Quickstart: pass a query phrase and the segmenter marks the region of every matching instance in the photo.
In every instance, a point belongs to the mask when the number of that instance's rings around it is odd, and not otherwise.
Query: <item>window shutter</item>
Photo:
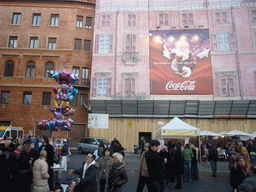
[[[131,42],[130,38],[131,40],[131,35],[129,34],[127,35],[126,36],[126,52],[130,52],[131,50]]]
[[[97,78],[94,77],[92,80],[92,96],[95,97],[96,97],[97,91]]]
[[[131,94],[135,94],[135,79],[133,78],[131,78]]]
[[[230,46],[231,50],[236,50],[236,47],[235,36],[234,32],[230,32],[229,35],[230,42]]]
[[[217,51],[217,34],[212,34],[212,51]]]
[[[130,88],[131,88],[130,84],[130,80],[131,79],[127,78],[125,80],[124,93],[126,97],[130,96]]]
[[[234,78],[230,77],[228,78],[229,88],[229,96],[235,96],[235,91]]]
[[[110,97],[111,97],[111,82],[112,84],[111,79],[112,78],[108,78],[108,85],[107,89],[108,87],[107,92],[107,96]]]
[[[227,80],[228,79],[224,78],[219,79],[221,80],[221,88],[220,86],[221,90],[221,96],[224,97],[228,96],[227,87]]]
[[[113,51],[113,35],[109,35],[109,53],[112,53]]]
[[[96,35],[95,38],[95,53],[98,53],[99,51],[99,35]]]
[[[136,50],[136,35],[132,35],[132,50],[130,51],[135,52]]]

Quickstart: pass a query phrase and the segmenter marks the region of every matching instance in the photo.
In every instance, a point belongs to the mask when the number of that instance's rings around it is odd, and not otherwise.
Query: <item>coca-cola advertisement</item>
[[[151,95],[208,95],[213,94],[210,48],[209,31],[208,29],[186,29],[182,30],[155,30],[149,32],[150,36],[150,55],[151,77]]]

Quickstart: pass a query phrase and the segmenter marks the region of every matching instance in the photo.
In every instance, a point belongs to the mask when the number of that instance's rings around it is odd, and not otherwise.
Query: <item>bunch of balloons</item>
[[[65,68],[63,71],[56,70],[53,76],[57,83],[62,85],[61,86],[60,88],[54,87],[53,86],[53,90],[55,94],[55,99],[58,101],[54,101],[54,106],[49,108],[49,110],[53,113],[55,118],[53,119],[48,119],[44,118],[40,120],[37,121],[36,124],[41,130],[49,130],[53,131],[64,130],[69,131],[71,130],[71,126],[74,122],[71,118],[67,118],[67,116],[72,115],[73,115],[75,111],[74,109],[70,107],[70,103],[69,101],[73,99],[76,94],[77,96],[78,92],[79,91],[72,86],[68,87],[68,85],[72,85],[74,83],[79,80],[78,76],[72,72],[67,72]]]

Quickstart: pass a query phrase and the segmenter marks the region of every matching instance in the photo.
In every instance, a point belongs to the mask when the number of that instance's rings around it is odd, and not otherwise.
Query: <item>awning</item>
[[[256,118],[256,100],[224,100],[210,101],[188,100],[90,100],[90,102],[92,113],[101,114],[109,114],[110,117],[145,117],[168,118],[178,116],[176,117],[207,118]]]

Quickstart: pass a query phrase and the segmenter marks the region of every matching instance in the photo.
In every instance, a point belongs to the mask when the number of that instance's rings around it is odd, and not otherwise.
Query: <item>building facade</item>
[[[131,142],[126,137],[128,123],[120,123],[124,121],[134,121],[133,125],[146,121],[146,117],[154,119],[145,123],[151,127],[148,131],[154,139],[154,131],[158,126],[148,124],[159,121],[154,118],[171,118],[175,116],[192,119],[185,121],[191,121],[194,126],[200,126],[199,118],[209,118],[208,123],[201,123],[200,130],[225,131],[233,129],[227,124],[222,124],[221,130],[214,125],[215,121],[226,121],[226,118],[238,118],[242,122],[250,116],[251,124],[236,127],[237,129],[252,132],[254,128],[256,89],[256,32],[256,2],[252,0],[192,0],[188,1],[162,0],[129,0],[117,1],[99,0],[96,5],[93,57],[91,79],[91,104],[93,113],[106,113],[110,115],[110,122],[116,122],[107,130],[101,130],[91,129],[91,135],[97,135],[103,133],[112,141],[113,133],[124,130],[122,140],[130,150],[133,144],[137,144],[140,139],[140,134],[146,130],[145,124],[134,128],[129,138],[134,138]],[[132,120],[122,118],[136,118]],[[202,125],[210,124],[206,127]]]
[[[60,87],[52,77],[55,70],[61,70],[74,71],[80,78],[79,82],[74,85],[79,91],[78,95],[70,103],[71,107],[75,109],[75,114],[71,117],[75,122],[69,135],[75,140],[79,140],[81,136],[85,135],[87,124],[87,110],[83,107],[83,103],[87,103],[89,98],[90,82],[90,75],[92,55],[92,46],[94,25],[95,5],[95,0],[53,1],[13,1],[0,1],[1,34],[0,39],[0,89],[1,93],[0,116],[0,122],[2,125],[23,126],[26,134],[33,135],[45,134],[44,131],[39,131],[35,126],[36,121],[45,117],[48,119],[55,118],[48,108],[54,104],[55,98],[52,88],[55,86]]]

